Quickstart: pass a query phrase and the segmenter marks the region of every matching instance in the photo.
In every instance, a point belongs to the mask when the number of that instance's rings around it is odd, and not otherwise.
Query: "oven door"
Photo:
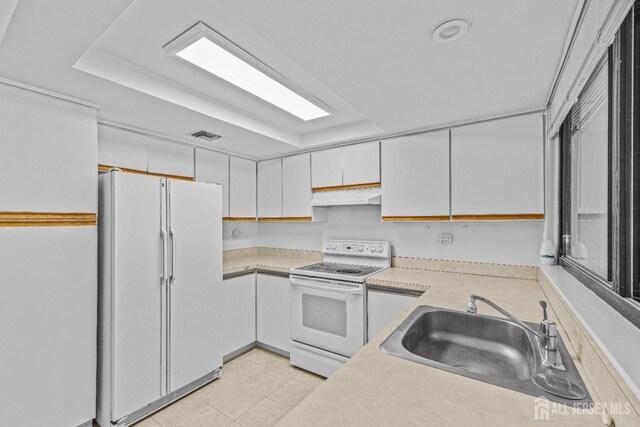
[[[290,298],[291,336],[292,340],[303,343],[349,357],[356,353],[364,345],[365,331],[365,294],[363,285],[355,283],[297,276],[291,275],[290,280]]]

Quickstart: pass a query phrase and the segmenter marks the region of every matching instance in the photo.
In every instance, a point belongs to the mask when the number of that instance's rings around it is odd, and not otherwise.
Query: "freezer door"
[[[223,353],[222,338],[222,312],[221,308],[222,280],[222,191],[220,185],[176,180],[168,180],[169,229],[171,260],[169,287],[169,353],[169,392],[175,391],[221,366]]]
[[[113,399],[111,419],[116,420],[139,409],[163,396],[163,326],[163,263],[162,208],[165,180],[160,178],[126,173],[112,173],[113,274],[111,292],[112,339],[113,371]]]

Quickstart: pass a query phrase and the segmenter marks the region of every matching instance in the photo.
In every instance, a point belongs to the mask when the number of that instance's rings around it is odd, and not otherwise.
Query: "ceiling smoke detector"
[[[192,137],[200,139],[203,139],[210,142],[218,139],[221,138],[221,135],[216,134],[202,130],[191,133]]]
[[[465,19],[458,18],[445,21],[438,26],[437,26],[432,35],[434,41],[441,43],[446,43],[455,41],[467,34],[471,26],[471,23]]]

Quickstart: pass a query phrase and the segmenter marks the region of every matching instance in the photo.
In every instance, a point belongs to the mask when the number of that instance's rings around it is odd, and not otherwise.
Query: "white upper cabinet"
[[[147,168],[148,172],[194,178],[194,148],[184,145],[169,143],[154,139],[149,138]]]
[[[311,196],[311,164],[310,153],[282,158],[282,187],[283,191],[282,196],[282,215],[286,218],[308,219],[312,216],[310,204]]]
[[[99,125],[98,130],[98,164],[166,175],[173,175],[194,178],[194,148],[176,143],[171,143],[132,132],[103,125]]]
[[[312,169],[312,188],[323,187],[342,186],[342,148],[335,148],[311,153]]]
[[[278,219],[282,217],[283,186],[282,167],[282,159],[275,159],[258,162],[257,166],[258,180],[258,218],[269,219]]]
[[[370,143],[352,145],[343,147],[343,180],[342,185],[350,185],[380,183],[380,161],[379,142],[372,142]]]
[[[233,219],[243,219],[256,218],[256,162],[236,157],[230,157],[230,177],[229,188],[230,194],[229,217]]]
[[[215,152],[199,148],[196,148],[195,167],[195,177],[196,181],[212,183],[221,183],[223,191],[223,217],[229,217],[229,156],[225,154]]]
[[[0,211],[35,212],[71,212],[94,213],[97,209],[97,129],[95,109],[6,85],[0,85]]]
[[[312,166],[312,187],[334,187],[376,183],[380,183],[380,145],[378,141],[369,143],[359,144],[314,152],[311,154]]]
[[[98,163],[101,165],[132,169],[143,171],[147,171],[147,153],[149,138],[139,134],[118,129],[102,125],[98,125]]]
[[[452,129],[451,141],[451,171],[452,211],[453,219],[536,219],[542,217],[544,210],[543,187],[543,122],[541,114],[536,114],[494,121]]]
[[[403,137],[382,141],[382,220],[449,220],[449,131],[440,131],[419,135]]]

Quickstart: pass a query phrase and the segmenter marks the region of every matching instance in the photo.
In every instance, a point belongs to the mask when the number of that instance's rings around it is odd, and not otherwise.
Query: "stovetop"
[[[352,264],[325,262],[318,263],[291,269],[291,273],[294,274],[315,277],[362,282],[367,277],[380,271],[384,270],[384,267]]]

